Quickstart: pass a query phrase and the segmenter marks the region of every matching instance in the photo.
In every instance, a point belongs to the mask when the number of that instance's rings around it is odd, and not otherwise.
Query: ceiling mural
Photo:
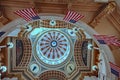
[[[110,45],[102,45],[98,43],[93,34],[107,34],[105,35],[111,34],[116,35],[119,39],[119,34],[120,30],[119,26],[120,20],[118,16],[120,15],[120,11],[119,0],[62,0],[42,0],[38,1],[18,0],[1,0],[0,3],[0,30],[0,45],[5,45],[5,47],[0,50],[0,64],[5,66],[5,73],[2,73],[2,78],[6,76],[12,79],[16,78],[22,80],[80,80],[87,79],[86,75],[90,77],[95,76],[101,80],[108,78],[114,80],[114,75],[111,75],[110,70],[109,61],[115,62],[120,65],[119,52],[119,48]],[[34,8],[39,20],[26,21],[13,13],[15,11],[34,7]],[[74,17],[67,17],[70,18],[74,18],[74,20],[64,20],[66,15],[67,11],[72,11],[80,13],[85,16],[79,22],[75,21],[75,14]],[[12,46],[6,47],[5,43],[11,42]],[[100,63],[100,65],[105,68],[99,68]],[[99,73],[101,73],[100,71],[104,72],[104,75]],[[100,55],[104,56],[101,60]],[[112,54],[112,52],[115,53],[116,54]],[[115,61],[113,60],[115,56]],[[98,69],[96,72],[96,68],[100,69]],[[30,14],[26,14],[27,16]]]
[[[65,34],[65,33],[60,32],[60,30],[56,30],[50,29],[46,30],[48,29],[44,29],[39,33],[43,33],[41,35],[38,33],[40,35],[36,35],[39,36],[37,41],[34,42],[38,42],[34,44],[37,44],[33,47],[35,48],[36,46],[36,52],[34,52],[38,54],[36,55],[45,63],[51,65],[56,65],[61,63],[65,61],[70,54],[71,47],[70,46],[70,42]],[[45,31],[47,32],[44,32]]]
[[[93,57],[90,56],[93,54],[91,49],[87,49],[89,44],[93,45],[92,39],[90,37],[85,31],[77,27],[78,26],[68,25],[66,24],[68,27],[63,27],[66,25],[55,27],[47,26],[50,22],[52,25],[51,21],[45,20],[41,22],[42,21],[37,21],[27,24],[24,25],[20,32],[18,32],[18,38],[13,39],[13,37],[11,37],[11,39],[16,40],[16,54],[12,54],[12,56],[16,56],[16,61],[17,59],[16,66],[11,62],[15,60],[11,56],[10,65],[11,67],[10,72],[13,73],[19,71],[24,73],[25,74],[21,74],[27,79],[37,79],[41,77],[40,75],[49,73],[50,70],[52,72],[56,71],[63,74],[65,79],[74,79],[79,78],[79,74],[82,72],[86,71],[91,72],[92,60]],[[61,25],[62,23],[62,22],[59,21],[55,21],[54,19],[53,23],[54,25],[54,21],[58,24],[58,22],[60,22]],[[41,23],[45,27],[40,26]],[[57,76],[57,74],[53,74],[53,76]],[[50,78],[52,79],[55,78],[51,76]],[[27,72],[23,72],[27,70]],[[71,26],[73,26],[74,27],[69,27]],[[31,76],[31,77],[28,76],[32,75]],[[65,24],[64,22],[63,23],[63,24]]]

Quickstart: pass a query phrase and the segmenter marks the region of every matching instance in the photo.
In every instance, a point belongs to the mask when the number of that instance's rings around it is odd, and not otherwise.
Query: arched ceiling
[[[71,10],[79,12],[83,14],[84,16],[85,14],[85,18],[84,18],[81,20],[88,24],[92,26],[91,27],[95,28],[99,24],[100,24],[103,19],[104,18],[108,20],[108,21],[112,23],[113,27],[117,30],[116,31],[120,33],[120,18],[117,16],[120,16],[120,10],[119,5],[120,1],[118,0],[108,0],[109,1],[107,2],[94,2],[99,0],[74,0],[76,1],[72,0],[43,0],[37,1],[31,0],[33,1],[25,0],[1,0],[0,3],[1,1],[0,5],[1,9],[0,14],[0,28],[2,28],[2,26],[18,18],[20,18],[14,14],[12,13],[15,11],[19,9],[27,8],[31,7],[35,7],[37,12],[40,13],[52,13],[65,14],[69,8],[69,10]],[[117,8],[116,5],[114,2],[112,4],[111,1],[116,1],[117,5]],[[107,1],[107,0],[103,0],[103,1]],[[110,10],[110,14],[109,12]],[[103,16],[104,15],[106,16]],[[111,33],[112,35],[112,32]],[[54,44],[53,45],[54,47]]]

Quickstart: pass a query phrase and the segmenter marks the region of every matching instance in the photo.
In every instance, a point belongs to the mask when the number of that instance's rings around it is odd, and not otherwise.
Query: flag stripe
[[[23,18],[27,21],[32,20],[28,18],[21,12],[19,11],[16,11],[15,14],[16,14]]]
[[[34,13],[36,13],[34,9],[31,9],[31,13],[35,16],[37,15]]]
[[[120,78],[120,67],[116,65],[111,62],[109,62],[110,64],[111,69],[111,73],[112,73],[118,77]]]
[[[84,17],[84,16],[79,14],[79,13],[72,11],[68,11],[64,18],[63,19],[63,20],[68,21],[72,23],[74,23],[78,21],[80,19]]]
[[[30,13],[29,14],[31,17],[36,16],[34,13],[33,14],[31,8],[30,10],[28,9],[26,10]]]
[[[34,15],[35,16],[36,16],[36,12],[34,8],[31,8],[31,10]]]
[[[67,19],[65,19],[69,21],[73,16],[74,16],[72,12],[69,12],[69,15]]]
[[[27,15],[26,14],[24,11],[24,10],[20,12],[22,13],[18,12],[22,15],[24,15],[24,16],[27,20],[31,20],[31,18]]]
[[[115,70],[111,68],[111,73],[112,73],[118,77],[119,77],[119,72],[118,72]]]
[[[118,40],[119,39],[114,36],[104,35],[92,35],[98,40],[105,40],[103,41],[109,45],[111,45],[120,46],[120,41]]]
[[[31,18],[32,17],[29,12],[28,10],[27,12],[27,8],[26,10],[22,10],[22,11],[27,17]]]
[[[114,67],[119,71],[120,71],[120,67],[116,65],[111,62],[109,62],[110,64],[110,66]]]
[[[80,18],[81,19],[85,16],[81,15],[78,15],[80,16],[76,19],[77,22]]]
[[[67,20],[66,19],[69,15],[69,11],[68,11],[63,20]]]
[[[35,19],[40,19],[38,15],[37,16],[37,12],[36,14],[33,8],[26,8],[28,9],[18,10],[14,12],[14,13],[25,19],[26,21],[37,20]]]
[[[29,21],[30,20],[31,20],[30,16],[29,18],[28,15],[25,15],[27,14],[23,12],[25,11],[20,10],[16,12],[20,15],[21,18],[23,15],[23,18]]]
[[[30,13],[28,13],[31,17],[36,16],[33,12],[33,10],[32,9],[28,9],[26,10]]]
[[[22,15],[17,11],[13,12],[21,17],[24,17],[24,15]]]
[[[82,15],[78,15],[78,17],[76,18],[76,22],[77,21],[82,18]]]
[[[79,16],[78,12],[77,15],[76,13],[73,19],[73,20],[77,21],[77,20]]]
[[[70,11],[68,11],[64,20],[69,21],[69,17],[72,15]]]
[[[30,13],[26,10],[22,10],[21,12],[26,16],[29,18],[31,18],[31,15],[28,14]]]
[[[71,12],[70,11],[71,16],[70,14],[68,21],[69,20],[73,19],[73,18],[75,15],[75,13]]]

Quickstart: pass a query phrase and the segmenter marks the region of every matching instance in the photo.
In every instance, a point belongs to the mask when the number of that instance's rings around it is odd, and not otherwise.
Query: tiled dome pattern
[[[38,40],[37,45],[37,51],[39,48],[38,54],[40,59],[44,62],[48,64],[54,65],[62,63],[63,61],[67,59],[68,56],[70,51],[70,44],[68,38],[67,40],[67,36],[60,32],[56,30],[51,31],[53,30],[47,32],[43,34],[42,34]]]

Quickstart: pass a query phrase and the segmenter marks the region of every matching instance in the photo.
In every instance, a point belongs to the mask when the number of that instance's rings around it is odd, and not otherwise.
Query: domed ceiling
[[[0,11],[2,14],[0,18],[0,28],[2,22],[2,26],[3,25],[19,17],[13,14],[13,12],[17,10],[19,10],[23,8],[35,7],[36,11],[40,13],[41,19],[37,21],[30,22],[26,24],[22,25],[22,21],[20,22],[21,24],[17,26],[15,25],[17,29],[10,33],[9,36],[14,35],[14,37],[8,37],[8,41],[14,43],[14,48],[12,49],[8,49],[8,74],[13,74],[13,76],[19,75],[19,79],[22,80],[83,80],[83,75],[91,75],[94,73],[91,69],[92,65],[97,65],[97,62],[99,51],[91,48],[96,45],[93,41],[92,39],[82,27],[80,27],[84,25],[79,24],[75,25],[58,19],[60,15],[56,18],[53,17],[58,14],[56,14],[53,16],[49,16],[51,18],[47,18],[49,13],[55,13],[64,14],[64,16],[68,9],[84,14],[85,16],[86,17],[81,20],[88,24],[95,29],[100,29],[100,33],[104,34],[103,29],[106,29],[103,27],[110,26],[107,28],[111,29],[109,34],[111,34],[115,33],[113,29],[113,27],[119,32],[120,32],[119,23],[119,19],[118,15],[119,11],[118,5],[119,7],[119,0],[115,0],[117,3],[117,9],[115,9],[116,5],[114,1],[108,0],[109,1],[104,3],[105,0],[75,0],[68,1],[70,0],[48,0],[32,1],[34,2],[23,0],[1,0],[1,5],[3,10]],[[101,25],[102,24],[109,24],[109,23],[104,21],[107,19],[109,20],[111,24],[109,25]],[[46,16],[42,16],[43,13],[47,13]],[[12,31],[13,26],[9,29]],[[93,74],[97,76],[99,74]],[[19,23],[18,21],[16,24]]]
[[[67,32],[66,30],[63,31],[66,31],[66,33],[59,29],[53,29],[39,28],[43,30],[39,30],[42,32],[39,32],[37,36],[38,36],[36,39],[34,47],[36,51],[35,53],[37,53],[36,56],[37,54],[37,58],[38,56],[40,60],[45,63],[51,65],[57,65],[62,63],[65,62],[65,61],[68,57],[70,54],[70,50],[72,49],[70,45],[71,45],[70,41],[68,37],[70,36],[66,35]],[[33,43],[34,45],[34,42]]]
[[[11,67],[10,72],[17,72],[19,69],[19,71],[24,73],[25,74],[21,74],[27,79],[29,79],[41,78],[45,79],[46,78],[42,76],[46,74],[48,74],[52,75],[53,72],[53,76],[48,76],[48,78],[53,79],[56,75],[56,77],[60,74],[65,74],[60,78],[64,77],[64,79],[76,79],[80,77],[81,72],[87,71],[88,73],[92,73],[91,71],[91,67],[93,63],[92,58],[93,60],[92,54],[93,56],[93,51],[94,50],[90,49],[90,45],[94,45],[94,44],[90,36],[83,30],[79,27],[65,22],[63,21],[57,21],[59,20],[53,21],[57,24],[66,24],[66,26],[65,27],[61,25],[54,27],[53,25],[49,26],[46,25],[51,24],[51,21],[53,20],[43,20],[41,23],[41,20],[37,20],[39,21],[32,22],[24,25],[18,35],[18,38],[12,40],[16,42],[16,49],[14,47],[13,51],[15,49],[17,53],[12,54],[9,56],[16,56],[16,58],[11,57],[10,60],[10,64],[9,64]],[[39,24],[41,24],[46,27],[39,26]],[[20,70],[24,70],[27,72],[22,71]],[[33,23],[38,23],[37,25]],[[20,51],[19,49],[21,49],[21,53]],[[30,77],[28,78],[28,76],[32,76]],[[16,61],[14,60],[15,58],[16,60]],[[55,71],[55,75],[54,73]]]

